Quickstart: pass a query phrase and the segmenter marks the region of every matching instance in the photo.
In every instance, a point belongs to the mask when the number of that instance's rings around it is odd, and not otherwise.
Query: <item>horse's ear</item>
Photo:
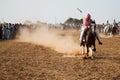
[[[96,23],[96,21],[94,20],[95,25]]]
[[[96,24],[95,20],[92,20],[92,23]]]

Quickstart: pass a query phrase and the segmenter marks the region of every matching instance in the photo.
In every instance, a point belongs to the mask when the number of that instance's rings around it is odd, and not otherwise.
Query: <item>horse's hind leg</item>
[[[83,55],[85,51],[84,50],[84,46],[81,47],[82,53]]]
[[[89,49],[89,56],[92,57],[93,55],[93,51],[91,47]]]

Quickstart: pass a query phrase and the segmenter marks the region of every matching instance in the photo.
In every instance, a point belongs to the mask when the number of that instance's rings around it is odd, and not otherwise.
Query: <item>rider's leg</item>
[[[82,43],[85,32],[87,29],[87,27],[83,26],[82,26],[82,30],[80,34],[80,46],[82,46]]]
[[[102,43],[100,39],[100,37],[96,31],[95,30],[95,34],[98,41],[101,46],[102,44]]]
[[[80,34],[80,40],[79,38],[80,42],[80,46],[82,46],[83,35],[84,31],[82,30]]]

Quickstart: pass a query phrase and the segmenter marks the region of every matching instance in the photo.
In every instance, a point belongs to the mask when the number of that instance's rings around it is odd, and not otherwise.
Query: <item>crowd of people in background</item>
[[[44,23],[45,24],[42,23],[37,23],[35,24],[29,23],[31,24],[29,25],[28,25],[20,23],[14,23],[16,24],[10,23],[0,23],[0,40],[6,40],[15,39],[17,34],[19,34],[20,27],[21,28],[25,27],[31,30],[35,29],[37,26],[40,26],[38,27],[42,26],[42,24],[44,25],[44,24],[47,25]],[[103,33],[103,34],[107,32],[108,34],[109,30],[111,31],[109,32],[114,32],[120,34],[120,21],[118,24],[114,19],[113,24],[110,24],[108,20],[107,19],[107,23],[106,24],[98,25],[98,27],[97,28],[99,33]],[[56,25],[52,25],[53,26],[49,25],[48,26],[50,29],[51,27],[54,28],[54,26],[56,26],[57,28],[61,27],[60,29],[65,26],[63,25],[58,26],[58,27]],[[64,27],[69,27],[66,29],[71,29],[71,27],[67,26]],[[110,27],[111,25],[111,29],[108,28],[110,28]],[[80,25],[79,28],[80,30]],[[39,25],[35,25],[37,24]]]
[[[98,32],[101,33],[102,33],[106,35],[120,35],[120,22],[116,22],[116,20],[114,19],[112,24],[109,23],[109,20],[107,20],[106,24],[103,23],[102,25],[98,25],[98,26],[97,29],[98,27]]]
[[[17,24],[7,23],[0,23],[0,40],[5,40],[14,39],[15,38],[17,33],[19,29],[22,25],[20,22],[20,24],[16,23]]]

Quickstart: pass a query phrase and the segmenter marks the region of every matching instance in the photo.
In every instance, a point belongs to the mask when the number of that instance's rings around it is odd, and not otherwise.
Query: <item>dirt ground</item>
[[[14,40],[0,41],[0,80],[120,80],[120,37],[114,37],[112,38],[102,38],[103,45],[101,46],[98,45],[98,42],[96,42],[97,48],[97,50],[95,54],[95,58],[93,60],[89,59],[82,59],[78,57],[63,57],[63,53],[58,53],[58,52],[40,45],[37,45],[29,43],[21,42],[17,42]],[[78,34],[74,34],[74,38],[78,38]]]

